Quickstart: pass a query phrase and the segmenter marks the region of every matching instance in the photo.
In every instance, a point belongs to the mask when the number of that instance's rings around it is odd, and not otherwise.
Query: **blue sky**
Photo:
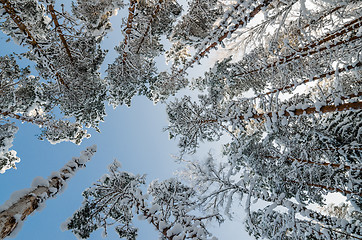
[[[155,105],[144,97],[136,97],[133,101],[132,107],[128,108],[124,106],[119,107],[115,110],[108,106],[105,122],[100,124],[101,133],[90,130],[92,137],[83,141],[80,146],[70,143],[62,143],[53,145],[46,141],[39,141],[36,136],[40,131],[38,127],[27,123],[18,123],[19,129],[15,139],[13,148],[21,158],[21,162],[17,166],[18,170],[10,170],[0,176],[0,204],[7,200],[13,191],[29,187],[33,179],[38,176],[46,177],[50,175],[52,171],[57,171],[74,156],[79,156],[80,152],[90,145],[97,144],[98,150],[96,154],[85,169],[80,170],[70,181],[66,191],[55,199],[49,199],[46,203],[46,208],[28,217],[16,238],[22,240],[37,239],[41,240],[50,239],[54,240],[75,239],[71,232],[61,232],[60,226],[80,205],[83,199],[80,193],[107,172],[107,167],[116,157],[122,164],[123,170],[134,173],[147,174],[148,183],[157,178],[162,180],[173,176],[174,171],[183,167],[174,162],[171,155],[178,155],[177,141],[168,140],[168,133],[161,130],[168,125],[165,105],[159,104]],[[237,217],[233,223],[227,222],[220,230],[215,223],[214,228],[215,235],[221,240],[246,239],[251,239],[243,230],[242,220]],[[102,69],[103,71],[116,55],[112,50],[122,39],[119,27],[119,20],[125,12],[121,11],[119,15],[112,20],[114,31],[110,33],[102,46],[110,50]],[[140,230],[139,239],[151,240],[157,238],[158,234],[147,222],[136,222]],[[19,47],[11,43],[5,43],[6,37],[0,33],[0,41],[2,45],[0,54],[4,55],[14,51],[18,51]],[[206,157],[207,151],[211,146],[217,154],[222,148],[218,145],[205,144],[196,156],[188,157],[194,159]],[[208,60],[203,60],[204,67],[192,70],[191,75],[200,74],[210,66]],[[101,239],[101,233],[97,232],[92,235],[90,239]],[[111,231],[108,239],[119,239]],[[164,63],[160,58],[159,67],[164,70]],[[242,208],[236,210],[243,211]]]

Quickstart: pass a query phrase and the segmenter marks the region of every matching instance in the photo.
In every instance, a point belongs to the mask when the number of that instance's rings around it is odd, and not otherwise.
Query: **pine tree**
[[[361,161],[360,142],[360,115],[362,107],[360,81],[360,24],[359,9],[353,1],[348,5],[330,6],[322,4],[315,11],[304,8],[301,2],[300,18],[289,20],[288,16],[296,6],[288,5],[273,5],[275,12],[271,11],[265,21],[249,30],[247,41],[253,40],[254,47],[246,45],[251,48],[240,61],[236,62],[230,57],[218,62],[205,75],[194,80],[192,87],[207,91],[196,103],[186,97],[168,104],[169,124],[168,130],[171,138],[178,137],[181,154],[194,153],[202,141],[217,141],[224,132],[232,136],[232,141],[225,145],[225,154],[229,160],[229,164],[218,166],[212,159],[202,164],[191,164],[196,186],[204,186],[202,204],[207,211],[216,212],[225,211],[225,215],[231,217],[229,209],[238,194],[241,199],[246,193],[247,228],[250,234],[258,238],[263,237],[274,239],[319,239],[334,238],[349,239],[360,237],[359,230],[355,228],[358,221],[352,220],[350,227],[346,228],[318,212],[306,216],[304,210],[311,203],[323,205],[326,194],[338,192],[345,196],[358,212],[361,206],[360,165]],[[265,210],[251,211],[251,199],[260,199],[271,203]],[[263,38],[256,39],[267,27],[274,25],[276,30]],[[337,23],[327,32],[320,32],[330,24],[329,16],[335,18]],[[287,208],[288,214],[273,209],[278,206]],[[245,98],[244,94],[248,91],[254,92],[254,97]],[[299,87],[308,83],[310,87],[305,90]],[[297,212],[309,220],[305,220],[296,216]],[[247,32],[240,31],[239,37]],[[344,20],[342,16],[348,16],[348,20]],[[337,10],[344,9],[343,13]]]
[[[84,151],[82,152],[80,158],[74,158],[67,163],[59,172],[55,172],[47,179],[40,177],[38,177],[33,180],[32,187],[28,189],[24,189],[13,193],[12,197],[0,207],[0,238],[2,239],[10,235],[17,227],[21,226],[23,221],[31,214],[43,205],[46,200],[55,196],[62,192],[62,188],[71,177],[81,168],[85,167],[86,162],[88,162],[96,151],[96,145],[89,147]]]
[[[79,145],[83,138],[90,136],[83,127],[92,127],[98,130],[97,126],[105,114],[105,108],[104,103],[106,94],[105,83],[100,77],[99,68],[106,53],[100,49],[99,45],[102,37],[90,35],[82,26],[79,19],[74,18],[68,13],[64,11],[60,12],[54,9],[54,2],[22,1],[9,1],[5,0],[0,3],[2,19],[0,25],[3,32],[12,38],[15,42],[28,48],[26,53],[0,57],[1,102],[0,113],[2,120],[7,121],[11,119],[38,125],[41,129],[40,140],[47,139],[53,144],[64,141],[71,141]],[[14,150],[8,151],[10,142],[2,150],[1,172],[20,161]],[[35,63],[36,75],[29,66],[21,68],[18,62],[24,56]],[[55,108],[61,109],[61,114],[53,114]],[[4,129],[4,136],[9,134]],[[68,120],[74,116],[75,121]]]
[[[188,169],[184,171],[184,175],[191,180],[192,184],[199,189],[199,203],[203,208],[206,213],[218,213],[223,212],[227,217],[232,218],[231,208],[235,204],[239,205],[242,201],[247,215],[245,220],[247,231],[257,238],[262,237],[267,237],[271,239],[310,239],[326,239],[338,236],[359,237],[361,230],[358,219],[335,218],[309,208],[308,204],[304,203],[301,197],[296,197],[297,203],[288,196],[291,193],[284,190],[278,191],[279,184],[273,186],[264,180],[271,175],[260,175],[246,165],[242,167],[231,160],[237,160],[236,156],[227,163],[216,163],[214,158],[210,155],[204,162],[189,162]],[[267,201],[267,208],[256,210],[251,210],[253,205],[259,200]],[[295,215],[299,214],[305,218],[301,219]],[[249,157],[252,161],[253,156],[245,156],[245,158]],[[260,166],[260,169],[265,168],[265,166]],[[287,210],[281,212],[280,209]],[[273,210],[277,208],[278,206],[279,210]]]
[[[145,177],[120,171],[116,162],[110,166],[110,172],[83,193],[85,200],[82,206],[65,225],[80,237],[87,238],[91,232],[99,228],[107,229],[110,219],[120,224],[116,229],[121,238],[136,239],[137,230],[132,221],[136,213],[150,222],[160,234],[162,239],[210,238],[204,220],[232,216],[230,209],[237,196],[246,202],[246,226],[249,233],[257,238],[286,239],[338,239],[361,238],[358,214],[334,217],[310,208],[309,204],[323,205],[328,193],[339,193],[347,197],[348,202],[358,213],[362,204],[360,168],[362,143],[361,134],[361,30],[362,24],[360,3],[356,0],[310,1],[287,0],[189,1],[187,12],[181,16],[182,6],[175,0],[112,0],[90,1],[78,0],[72,4],[72,12],[56,9],[54,1],[18,0],[0,0],[0,29],[26,50],[23,54],[0,57],[0,172],[13,168],[19,159],[10,147],[18,128],[11,120],[33,123],[41,127],[40,139],[47,139],[52,143],[70,141],[79,144],[84,137],[89,137],[84,127],[92,127],[99,131],[98,125],[104,119],[106,100],[114,107],[124,104],[130,106],[134,95],[144,95],[155,103],[162,102],[183,88],[203,91],[196,102],[188,96],[167,103],[170,125],[167,129],[171,138],[179,138],[180,154],[195,153],[202,141],[218,141],[223,134],[231,135],[232,140],[224,145],[224,153],[229,162],[218,165],[211,156],[205,163],[190,163],[189,168],[199,189],[195,189],[175,179],[151,183],[147,189],[151,199],[144,193]],[[100,77],[99,69],[106,55],[100,44],[111,28],[110,17],[116,15],[118,8],[127,8],[129,14],[122,19],[123,38],[115,49],[119,55],[106,71],[105,80]],[[221,59],[202,76],[189,82],[186,72],[219,47],[232,55]],[[31,75],[30,67],[21,68],[17,62],[17,57],[25,57],[34,63],[37,74]],[[163,55],[172,64],[168,71],[159,71],[155,59]],[[264,200],[268,206],[255,211],[251,208],[252,200]],[[190,212],[200,206],[206,215],[199,217]],[[60,109],[60,114],[53,114],[54,109]],[[168,43],[173,46],[166,50]]]
[[[143,193],[142,187],[145,183],[145,176],[137,175],[120,171],[120,163],[115,160],[109,167],[109,173],[100,178],[94,185],[83,192],[84,201],[81,207],[64,224],[67,229],[71,230],[78,237],[82,239],[89,238],[90,234],[99,228],[103,228],[106,235],[107,233],[107,228],[115,222],[116,223],[115,230],[118,234],[120,238],[131,239],[136,239],[137,233],[137,228],[133,226],[133,219],[135,214],[139,215],[139,219],[147,220],[160,233],[160,239],[211,239],[204,223],[205,220],[214,218],[219,219],[219,214],[215,214],[199,217],[195,216],[192,212],[195,208],[196,192],[191,188],[187,186],[175,179],[170,179],[160,182],[156,180],[151,183],[147,189],[147,195]],[[148,195],[152,196],[152,200],[148,200]]]
[[[154,1],[142,2],[130,1],[129,14],[126,21],[124,41],[116,49],[119,53],[119,57],[107,69],[108,74],[106,79],[110,88],[110,101],[114,107],[123,104],[130,106],[133,96],[138,95],[144,95],[156,102],[165,98],[179,89],[184,86],[183,79],[173,79],[169,77],[169,73],[165,72],[158,73],[153,59],[164,52],[163,46],[160,41],[162,35],[168,36],[171,31],[173,23],[181,11],[181,7],[177,2],[172,0],[168,1],[159,0],[161,1]]]

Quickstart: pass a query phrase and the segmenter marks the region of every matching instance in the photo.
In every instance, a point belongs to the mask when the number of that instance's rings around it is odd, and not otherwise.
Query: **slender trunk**
[[[123,49],[124,49],[123,58],[122,62],[125,63],[127,56],[127,55],[126,51],[125,51],[130,39],[130,35],[132,31],[132,27],[133,21],[135,14],[136,5],[137,1],[135,0],[130,0],[129,14],[127,19],[126,30],[125,32],[126,34],[124,38],[124,42]]]
[[[50,13],[54,23],[56,31],[57,31],[58,35],[61,40],[62,43],[71,62],[73,62],[74,61],[70,50],[66,40],[63,34],[61,28],[60,30],[60,25],[57,18],[54,8],[54,7],[51,3],[48,7]]]
[[[26,36],[29,41],[29,44],[33,46],[31,47],[38,48],[39,52],[43,52],[43,50],[36,40],[25,25],[22,20],[20,16],[16,15],[16,10],[12,7],[10,2],[7,0],[0,0],[3,5],[4,10],[10,15],[11,19],[15,22],[18,27]]]
[[[39,185],[29,189],[28,188],[25,194],[17,199],[10,199],[10,203],[5,203],[2,207],[8,204],[10,205],[0,212],[0,240],[10,235],[21,221],[23,221],[38,208],[39,208],[40,204],[49,198],[54,198],[60,191],[65,182],[72,177],[79,168],[85,167],[85,163],[90,160],[95,151],[97,147],[93,146],[88,148],[83,152],[81,153],[81,157],[72,159],[60,170],[58,175],[53,175]]]
[[[304,184],[308,186],[320,188],[327,190],[331,192],[337,192],[345,194],[351,194],[356,195],[362,197],[362,193],[358,193],[352,192],[351,191],[337,188],[325,186],[325,185],[309,183],[302,183],[292,180],[284,180],[287,182],[298,184]]]
[[[150,29],[151,25],[159,12],[161,9],[161,4],[165,1],[163,0],[159,0],[159,3],[157,4],[155,9],[152,15],[151,16],[146,29],[138,45],[136,52],[136,54],[139,54],[140,50],[145,39]]]
[[[314,107],[300,108],[295,108],[297,109],[290,108],[283,111],[275,112],[271,112],[258,114],[254,114],[251,116],[238,116],[230,119],[230,120],[237,119],[241,120],[260,119],[271,118],[275,115],[279,117],[285,117],[302,115],[307,114],[307,115],[317,113],[339,112],[349,110],[357,110],[362,109],[362,101],[358,101],[356,102],[344,103],[337,106],[338,105],[326,105],[319,108]],[[207,120],[203,120],[197,121],[197,123],[202,124],[212,123],[220,121],[217,119],[209,119]],[[360,96],[361,96],[362,92],[355,95]],[[353,97],[355,96],[354,94]]]
[[[348,43],[362,38],[362,36],[357,35],[341,41],[333,43],[315,50],[312,50],[317,46],[319,46],[338,37],[342,36],[349,32],[359,29],[362,25],[362,17],[354,20],[350,22],[334,32],[329,34],[318,40],[312,42],[298,49],[291,54],[280,58],[274,62],[260,68],[254,69],[250,71],[237,74],[233,75],[232,77],[249,75],[250,74],[267,70],[267,69],[275,67],[294,60],[299,59],[303,57],[312,55],[319,52],[322,52],[328,49],[344,44],[348,44]]]
[[[264,0],[264,2],[256,7],[248,14],[246,14],[245,18],[244,18],[234,25],[234,26],[231,30],[225,31],[223,35],[219,37],[218,36],[218,40],[209,45],[206,49],[197,54],[181,69],[177,72],[180,74],[184,72],[196,62],[207,55],[209,52],[230,35],[235,32],[238,28],[246,25],[253,18],[263,9],[270,5],[273,0]]]

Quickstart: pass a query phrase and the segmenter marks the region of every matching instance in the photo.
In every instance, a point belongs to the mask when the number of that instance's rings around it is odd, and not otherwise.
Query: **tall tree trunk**
[[[348,44],[348,43],[362,38],[362,36],[358,35],[350,37],[351,38],[341,40],[337,42],[333,42],[327,46],[315,49],[314,48],[341,36],[345,36],[349,32],[357,30],[362,26],[362,17],[360,17],[352,21],[345,25],[339,29],[323,37],[318,40],[313,41],[300,48],[295,50],[292,54],[278,58],[276,61],[260,68],[254,69],[247,72],[243,72],[238,74],[233,75],[233,77],[239,76],[243,76],[251,74],[257,72],[265,71],[267,69],[272,68],[297,59],[327,50],[334,47],[344,44]]]
[[[245,14],[245,17],[240,20],[235,24],[231,30],[229,30],[225,31],[223,35],[219,37],[218,37],[217,41],[214,42],[207,47],[202,51],[194,55],[194,57],[188,62],[186,64],[183,68],[178,71],[179,75],[183,73],[196,62],[207,55],[208,53],[225,39],[232,34],[240,27],[245,26],[252,19],[263,9],[270,5],[273,0],[264,0],[264,2],[254,8],[249,14]]]
[[[70,60],[71,60],[72,63],[74,60],[71,54],[71,52],[68,45],[66,40],[63,34],[61,28],[60,30],[60,25],[57,18],[54,7],[51,3],[48,7],[50,13],[55,26],[55,28],[62,43]]]
[[[32,188],[21,190],[24,194],[16,199],[9,199],[4,205],[0,206],[1,211],[0,214],[0,240],[8,236],[13,232],[20,222],[25,220],[29,215],[39,208],[40,204],[50,198],[54,198],[61,190],[65,182],[71,178],[79,168],[85,167],[85,163],[88,162],[96,151],[96,145],[89,147],[84,151],[82,152],[80,158],[74,158],[67,163],[57,174],[53,174],[47,179],[37,180],[38,178],[34,179]]]
[[[357,110],[362,109],[362,101],[356,101],[358,102],[353,102],[341,104],[337,106],[338,105],[326,105],[319,108],[313,107],[291,109],[287,109],[283,111],[275,112],[270,112],[258,114],[254,114],[250,117],[246,117],[242,115],[232,118],[233,119],[245,120],[256,119],[264,119],[269,117],[271,118],[275,114],[279,117],[283,117],[296,116],[305,114],[324,113],[333,112],[337,112],[351,110]],[[214,123],[220,121],[217,119],[208,119],[206,120],[202,120],[196,122],[200,124]],[[362,95],[362,93],[357,93],[358,96]]]
[[[123,58],[122,62],[125,63],[127,56],[127,54],[125,50],[129,42],[130,38],[130,34],[132,30],[133,18],[134,20],[136,5],[137,1],[135,0],[130,0],[129,14],[128,17],[127,22],[125,34],[126,32],[126,34],[124,38],[124,42],[123,49],[124,49]]]

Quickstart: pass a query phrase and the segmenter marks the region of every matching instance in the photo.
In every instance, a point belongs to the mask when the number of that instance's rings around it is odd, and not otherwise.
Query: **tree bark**
[[[129,14],[128,17],[127,22],[125,34],[126,32],[126,34],[124,38],[124,43],[123,48],[125,51],[127,44],[128,46],[131,30],[132,32],[132,27],[133,21],[135,14],[136,5],[137,1],[135,0],[130,0]],[[125,63],[127,57],[127,53],[124,51],[123,55],[123,59],[122,62]]]
[[[239,116],[232,118],[231,119],[231,120],[236,119],[242,120],[259,119],[264,119],[268,117],[272,118],[275,113],[278,117],[283,117],[296,116],[305,114],[310,115],[308,114],[320,113],[337,112],[349,110],[357,110],[362,109],[362,101],[356,101],[358,102],[353,102],[341,104],[337,106],[338,105],[328,105],[322,106],[319,110],[315,107],[310,107],[303,109],[287,109],[283,111],[276,112],[272,112],[257,114],[255,114],[250,117]],[[212,123],[220,121],[217,119],[207,119],[209,120],[205,120],[197,121],[197,123],[202,124]],[[357,96],[361,96],[362,94],[362,93],[358,93]]]
[[[63,34],[61,28],[60,30],[60,25],[58,21],[57,17],[55,13],[54,7],[51,3],[48,7],[50,13],[54,23],[56,31],[57,31],[59,38],[60,38],[63,45],[65,49],[67,54],[71,61],[72,62],[74,61],[70,50],[66,40]]]

